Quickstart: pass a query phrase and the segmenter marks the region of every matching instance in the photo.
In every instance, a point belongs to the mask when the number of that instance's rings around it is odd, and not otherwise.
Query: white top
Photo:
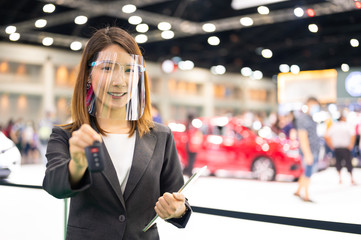
[[[134,151],[135,146],[136,134],[129,138],[127,134],[107,134],[107,136],[102,136],[103,139],[108,152],[111,159],[115,168],[121,188],[123,194],[124,192],[129,175],[133,159]]]
[[[345,122],[340,121],[342,122],[336,122],[332,124],[327,134],[331,139],[333,147],[336,148],[346,148],[350,145],[352,136],[355,135],[355,131]]]

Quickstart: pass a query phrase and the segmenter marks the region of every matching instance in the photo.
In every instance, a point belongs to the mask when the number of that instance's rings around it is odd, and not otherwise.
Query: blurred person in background
[[[342,184],[341,171],[344,160],[347,169],[351,177],[351,183],[355,185],[355,182],[352,173],[353,166],[352,165],[352,150],[354,146],[355,140],[356,138],[354,129],[347,123],[344,115],[341,115],[337,122],[333,123],[329,129],[326,133],[325,138],[327,144],[334,152],[336,160],[336,168],[338,172],[339,178],[339,183]]]
[[[287,122],[285,126],[283,126],[282,130],[284,133],[286,137],[286,138],[291,139],[295,139],[297,134],[296,125],[296,119],[293,111],[290,111],[286,117],[287,121]]]
[[[271,126],[271,129],[273,133],[277,136],[279,136],[282,132],[283,134],[281,123],[279,114],[275,113],[275,120]]]
[[[156,215],[181,228],[185,227],[191,214],[191,209],[183,194],[176,192],[185,184],[172,132],[167,126],[152,122],[149,82],[142,55],[138,45],[131,35],[119,27],[108,27],[96,31],[87,43],[82,56],[72,101],[72,123],[54,128],[50,137],[46,154],[48,161],[42,187],[50,194],[57,198],[71,198],[66,239],[88,240],[121,239],[137,239],[152,240],[159,239],[157,226],[153,225],[147,232],[142,230]],[[97,140],[101,145],[100,151],[104,153],[104,170],[97,172],[90,172],[84,149],[92,145]]]
[[[14,142],[21,153],[23,153],[24,149],[23,140],[23,133],[25,126],[25,125],[22,118],[20,118],[16,120],[14,125],[13,128],[14,135],[16,136],[16,141],[14,141]]]
[[[25,164],[32,163],[37,163],[39,157],[38,146],[38,138],[34,123],[34,122],[30,120],[26,122],[26,123],[22,133],[22,143],[24,147],[23,152],[23,160]]]
[[[359,155],[357,159],[357,164],[355,165],[360,165],[361,157],[361,131],[359,131],[359,138],[360,138],[358,146],[357,145],[358,149]]]
[[[45,155],[48,142],[49,141],[53,126],[54,126],[55,122],[53,119],[53,112],[49,110],[45,112],[45,114],[44,118],[40,120],[38,128],[39,142],[39,150],[43,164],[46,165],[47,160]]]
[[[163,123],[158,107],[156,105],[152,104],[151,107],[152,107],[151,110],[152,117],[154,122],[161,123]]]
[[[187,165],[183,170],[183,174],[190,177],[193,173],[193,169],[195,161],[196,161],[197,153],[198,152],[203,140],[203,135],[199,129],[193,126],[192,122],[195,118],[193,114],[188,114],[187,116],[186,129],[187,141],[186,148],[188,160]]]
[[[320,139],[317,133],[317,123],[313,120],[313,116],[320,111],[320,103],[315,97],[311,97],[306,100],[305,107],[305,111],[297,116],[296,122],[298,138],[300,146],[300,149],[304,171],[303,175],[299,179],[298,183],[298,187],[294,195],[299,197],[306,202],[313,202],[309,196],[309,188],[311,175],[316,171],[318,158],[321,145]],[[304,190],[304,195],[302,198],[301,191]]]
[[[3,132],[6,137],[10,139],[14,142],[17,142],[16,136],[14,132],[14,123],[13,119],[10,119],[8,122],[7,126],[3,129]]]
[[[353,157],[358,158],[360,157],[360,147],[359,149],[360,143],[360,135],[361,133],[360,128],[360,124],[359,122],[355,124],[355,142],[354,146],[352,150]]]

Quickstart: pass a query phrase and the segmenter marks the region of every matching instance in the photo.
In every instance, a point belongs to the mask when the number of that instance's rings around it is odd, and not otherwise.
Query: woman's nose
[[[114,71],[112,78],[112,85],[125,85],[126,83],[126,81],[124,73],[121,68],[116,71]]]
[[[113,77],[112,81],[112,85],[115,86],[126,86],[127,84],[127,82],[125,78],[123,77],[125,76],[115,76],[117,77]]]

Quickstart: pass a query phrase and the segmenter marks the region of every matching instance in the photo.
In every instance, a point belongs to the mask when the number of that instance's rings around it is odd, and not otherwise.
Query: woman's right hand
[[[80,180],[84,173],[88,165],[85,154],[85,148],[93,144],[94,141],[98,141],[101,142],[102,140],[101,136],[88,124],[83,124],[80,128],[72,133],[72,137],[69,140],[69,148],[71,159],[69,164],[70,178],[72,184],[76,184]]]

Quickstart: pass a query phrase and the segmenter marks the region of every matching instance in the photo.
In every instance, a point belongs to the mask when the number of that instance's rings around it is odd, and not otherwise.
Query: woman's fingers
[[[167,211],[165,205],[164,207],[164,203],[163,205],[160,200],[161,200],[160,198],[159,200],[156,204],[155,209],[156,212],[159,216],[160,217],[163,219],[164,219],[168,218],[170,214]]]
[[[181,193],[172,193],[173,196],[176,200],[185,202],[185,196]]]
[[[156,202],[155,210],[160,217],[164,219],[172,218],[181,216],[183,214],[185,207],[185,198],[183,194],[179,193],[175,193],[171,194],[170,193],[166,193],[161,197],[159,198],[157,204]]]
[[[80,149],[83,149],[88,146],[92,144],[93,143],[92,141],[88,139],[83,137],[79,137],[75,135],[73,135],[69,140],[70,147],[71,146],[73,146]]]
[[[72,137],[69,139],[69,143],[71,147],[75,150],[79,150],[83,152],[85,147],[92,145],[95,140],[96,142],[96,140],[101,142],[101,136],[93,129],[87,124],[83,124],[79,129],[80,130],[75,131],[72,133]]]
[[[101,142],[102,140],[101,136],[89,125],[87,124],[83,124],[80,129],[79,129],[82,134],[85,134],[84,137],[87,137],[93,141],[97,141]]]
[[[91,126],[87,124],[83,124],[78,130],[73,132],[72,136],[69,140],[69,149],[71,156],[71,157],[76,165],[77,166],[82,168],[87,167],[87,164],[85,154],[85,148],[93,144],[96,140],[101,142],[102,141],[101,137],[95,130],[91,128]]]

